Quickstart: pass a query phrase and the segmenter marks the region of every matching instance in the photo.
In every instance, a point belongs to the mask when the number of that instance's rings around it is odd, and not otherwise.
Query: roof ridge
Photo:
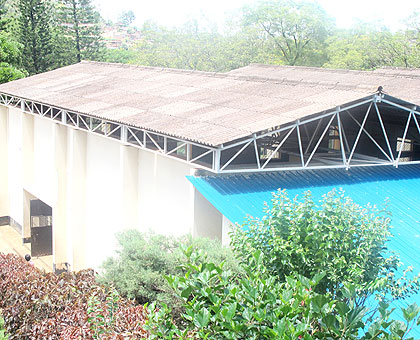
[[[371,76],[378,76],[378,75],[390,78],[400,77],[407,78],[420,78],[420,75],[409,75],[402,73],[395,73],[381,72],[381,70],[387,70],[404,71],[406,72],[411,71],[420,70],[420,68],[413,68],[391,67],[383,67],[373,70],[363,70],[339,69],[319,67],[310,66],[288,65],[265,64],[257,63],[251,63],[250,65],[233,70],[231,71],[236,71],[251,66],[262,68],[296,69],[303,70],[310,70],[320,72],[327,72],[347,74],[349,73],[356,74],[363,74]]]
[[[196,70],[182,69],[162,67],[152,66],[148,66],[136,64],[115,63],[109,62],[83,60],[79,63],[82,64],[90,64],[107,65],[124,68],[148,69],[152,70],[161,71],[165,71],[175,73],[189,73],[209,75],[213,76],[218,75],[228,76],[227,75],[227,73],[217,72],[206,71]]]
[[[344,90],[358,89],[361,85],[352,85],[338,82],[318,81],[311,81],[303,79],[299,80],[290,79],[286,77],[280,79],[276,79],[252,75],[253,76],[226,72],[215,72],[195,70],[182,69],[159,67],[130,64],[104,62],[83,60],[80,63],[90,64],[107,65],[124,68],[129,68],[147,70],[153,70],[161,72],[166,72],[182,74],[193,74],[206,76],[216,78],[228,78],[243,81],[264,82],[276,84],[292,85],[316,86],[323,86],[329,88],[334,88]],[[293,68],[292,66],[284,65],[275,65],[257,64],[263,67],[288,67]],[[320,68],[310,67],[316,71]]]

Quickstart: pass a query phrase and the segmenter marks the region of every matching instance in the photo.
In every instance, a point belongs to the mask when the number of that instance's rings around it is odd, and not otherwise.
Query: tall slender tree
[[[23,64],[25,68],[30,74],[34,74],[47,71],[52,68],[54,63],[53,58],[53,47],[52,36],[51,19],[52,13],[50,5],[46,0],[17,0],[18,24],[18,34],[19,40],[23,46]]]
[[[7,12],[6,7],[5,0],[0,0],[0,31],[4,31],[5,30],[6,22],[6,14]]]
[[[58,0],[59,5],[58,9],[60,24],[63,35],[69,38],[69,46],[70,58],[69,63],[75,62],[79,62],[83,59],[97,59],[102,55],[104,46],[101,34],[102,26],[100,14],[97,12],[91,0]]]

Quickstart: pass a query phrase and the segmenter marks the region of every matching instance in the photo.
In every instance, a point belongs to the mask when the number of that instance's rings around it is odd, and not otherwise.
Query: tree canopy
[[[147,65],[151,66],[224,72],[253,63],[312,66],[319,67],[370,70],[388,66],[410,68],[420,67],[420,11],[408,13],[405,27],[395,32],[374,22],[358,22],[348,29],[339,29],[333,20],[319,4],[304,0],[260,0],[236,10],[223,26],[204,20],[192,20],[178,27],[166,27],[146,20],[139,29],[133,25],[136,16],[132,10],[123,10],[116,23],[103,20],[91,0],[0,0],[0,29],[2,33],[2,50],[7,51],[9,57],[1,56],[2,67],[10,76],[3,76],[2,81],[8,81],[27,74],[34,74],[78,62],[85,59]],[[103,35],[105,28],[110,34]]]

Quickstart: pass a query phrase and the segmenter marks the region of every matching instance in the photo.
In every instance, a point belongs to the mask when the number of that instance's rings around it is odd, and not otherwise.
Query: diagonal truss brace
[[[49,119],[73,128],[87,131],[109,138],[116,139],[125,144],[167,156],[216,173],[230,173],[333,168],[347,168],[355,166],[393,165],[397,167],[401,164],[415,163],[414,161],[402,162],[401,157],[403,146],[407,138],[408,129],[412,118],[420,135],[420,127],[417,117],[420,113],[416,107],[410,108],[394,102],[392,97],[381,95],[374,95],[346,105],[286,124],[262,133],[256,133],[249,137],[242,140],[214,147],[148,130],[127,125],[101,118],[88,115],[9,95],[0,92],[0,104],[14,108],[18,108],[27,113]],[[385,103],[398,109],[409,112],[401,145],[396,155],[393,153],[392,146],[377,102]],[[317,164],[312,161],[335,118],[337,123],[336,129],[340,143],[340,156],[336,153],[326,154],[321,158],[317,156]],[[351,162],[363,132],[370,138],[390,162],[386,162],[382,159],[357,154],[358,162]],[[364,127],[373,108],[375,110],[386,144],[385,150]],[[356,139],[350,149],[342,118],[346,115],[358,124],[359,128]],[[276,144],[268,158],[262,161],[260,157],[259,140],[271,136],[277,140]],[[301,165],[285,167],[278,163],[274,164],[273,158],[279,151],[299,158]],[[250,152],[249,145],[255,154],[254,164],[239,167],[229,166],[244,152]],[[361,123],[348,111],[364,105],[369,106]],[[285,143],[291,140],[296,143],[296,153],[284,150]],[[309,137],[307,123],[316,122],[316,133]],[[233,148],[237,149],[229,159],[222,158],[222,152]],[[180,159],[180,154],[175,151],[185,147],[185,157]],[[310,142],[304,147],[301,131],[306,132],[305,139]],[[329,121],[319,137],[320,130],[324,120]],[[205,158],[208,160],[211,155],[211,161],[206,163],[199,162]],[[176,144],[168,150],[169,140]],[[151,141],[146,143],[146,138]]]

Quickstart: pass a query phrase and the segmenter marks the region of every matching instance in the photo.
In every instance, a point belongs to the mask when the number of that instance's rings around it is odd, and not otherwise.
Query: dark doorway
[[[39,256],[43,256],[52,255],[52,208],[40,200],[36,199],[30,201],[30,216],[31,238],[31,255],[36,257]]]

